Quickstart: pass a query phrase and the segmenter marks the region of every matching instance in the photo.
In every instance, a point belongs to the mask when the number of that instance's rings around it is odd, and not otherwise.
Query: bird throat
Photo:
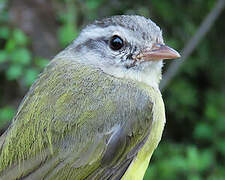
[[[132,80],[144,83],[158,90],[160,79],[161,81],[161,70],[163,65],[162,61],[156,61],[158,62],[153,61],[151,62],[144,62],[134,67],[130,68],[125,68],[124,66],[112,67],[101,67],[102,70],[106,73],[115,77],[119,78],[123,78]]]

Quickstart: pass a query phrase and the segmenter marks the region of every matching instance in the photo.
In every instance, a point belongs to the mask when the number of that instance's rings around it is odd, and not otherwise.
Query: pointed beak
[[[175,50],[165,45],[161,44],[155,44],[152,48],[148,48],[144,49],[141,53],[136,56],[136,58],[141,60],[142,58],[145,61],[156,61],[166,59],[174,59],[179,58],[181,57],[179,53]]]

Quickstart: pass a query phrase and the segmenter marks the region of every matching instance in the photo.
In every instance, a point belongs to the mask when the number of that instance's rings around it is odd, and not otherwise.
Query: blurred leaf
[[[7,26],[4,26],[0,27],[0,38],[2,38],[7,39],[9,36],[9,28]]]
[[[195,106],[197,102],[197,93],[194,87],[192,87],[191,83],[187,81],[186,82],[184,78],[182,81],[177,81],[173,86],[171,92],[173,95],[173,100],[177,99],[173,102],[175,102],[182,103],[180,104],[187,106],[185,107]]]
[[[217,119],[218,115],[218,111],[216,106],[210,103],[208,103],[205,109],[205,113],[206,117],[213,120]]]
[[[3,11],[2,9],[4,8],[5,5],[5,2],[3,2],[4,4],[2,4],[3,7],[2,7],[0,15],[0,22],[4,23],[2,22],[7,23],[8,23],[9,16],[7,11]],[[6,1],[8,0],[4,0]]]
[[[6,61],[7,61],[8,55],[6,52],[7,51],[4,51],[0,50],[0,64]]]
[[[13,37],[17,44],[20,45],[26,45],[28,41],[27,36],[19,29],[15,29],[13,32]]]
[[[68,24],[73,25],[75,28],[75,23],[74,25],[75,21],[75,13],[71,12],[68,12],[69,10],[65,13],[65,12],[58,13],[58,19],[61,23],[65,25]],[[74,12],[74,9],[73,10]]]
[[[218,139],[217,142],[215,142],[217,149],[225,158],[225,142],[224,138],[222,139]]]
[[[39,68],[43,69],[45,66],[46,68],[46,66],[49,62],[49,60],[41,57],[36,57],[35,59],[35,63]]]
[[[215,119],[215,123],[214,124],[216,125],[213,126],[216,131],[216,132],[218,135],[225,134],[224,121],[225,123],[225,115],[224,114],[220,114],[219,112],[217,119]]]
[[[23,71],[22,67],[18,65],[12,65],[7,69],[6,76],[7,74],[7,79],[10,80],[14,80],[18,78],[22,75]]]
[[[30,86],[36,79],[39,73],[36,69],[29,69],[25,71],[25,77],[24,75],[25,84],[28,86]]]
[[[199,175],[195,174],[190,174],[190,177],[189,175],[188,180],[201,180],[202,179]]]
[[[208,0],[207,2],[207,6],[210,11],[214,6],[216,1],[214,0]]]
[[[152,165],[147,168],[147,169],[143,180],[149,180],[154,178],[155,175],[156,177],[156,168],[155,170],[156,167]]]
[[[87,8],[92,10],[97,9],[100,5],[102,1],[103,0],[87,0],[86,3]]]
[[[78,34],[78,33],[74,27],[74,26],[70,24],[67,24],[59,28],[58,32],[58,36],[60,44],[64,47],[70,43]]]
[[[11,52],[15,49],[16,49],[16,43],[14,39],[9,39],[6,44],[5,49],[6,51]]]
[[[177,40],[173,38],[166,39],[165,37],[166,41],[166,44],[169,46],[175,48],[173,49],[177,49],[179,45],[179,44],[178,40]]]
[[[31,55],[29,50],[25,48],[20,48],[15,50],[14,50],[11,55],[11,58],[12,62],[24,65],[28,65],[31,61]]]
[[[207,140],[213,139],[213,133],[214,133],[212,129],[212,126],[211,126],[205,122],[201,122],[203,123],[198,123],[196,127],[195,126],[194,135],[197,139],[209,139]]]
[[[169,1],[163,0],[162,1],[160,4],[159,1],[155,0],[152,0],[152,6],[153,6],[155,11],[161,15],[159,16],[163,16],[161,17],[167,19],[168,23],[170,20],[170,22],[174,19],[175,15],[175,13],[171,13],[173,10],[172,4]]]
[[[202,151],[200,155],[201,159],[201,166],[200,170],[202,171],[207,169],[213,166],[214,160],[213,153],[212,151],[208,149],[209,150],[204,150],[203,153]]]
[[[171,112],[176,114],[178,120],[181,121],[185,118],[187,118],[193,121],[197,120],[197,115],[194,109],[196,107],[198,99],[197,92],[196,90],[191,83],[184,78],[181,80],[178,79],[180,78],[176,78],[179,80],[173,82],[175,82],[176,83],[172,83],[169,89],[170,90],[168,94],[167,100],[169,104],[166,104],[167,109]]]
[[[0,108],[0,126],[2,126],[6,124],[6,123],[12,119],[15,113],[15,109],[14,109],[11,107],[5,106],[7,107]]]
[[[183,158],[185,157],[179,156],[174,156],[172,160],[171,161],[175,169],[179,169],[185,171],[187,168],[187,163],[185,159]]]
[[[147,17],[151,16],[148,14],[150,14],[149,11],[148,7],[143,6],[137,9],[138,14],[137,12],[137,14]]]
[[[197,29],[197,28],[193,22],[194,21],[188,20],[187,19],[185,25],[184,23],[185,27],[184,28],[187,33],[188,34],[190,35],[188,36],[193,35],[194,35]]]
[[[187,150],[187,158],[188,168],[189,168],[194,171],[199,171],[200,169],[200,163],[202,162],[199,162],[199,154],[197,149],[195,148],[197,147],[189,147]]]
[[[198,171],[202,171],[210,167],[211,164],[212,166],[213,160],[213,155],[212,151],[208,150],[206,150],[202,152],[199,151],[196,147],[192,146],[187,149],[187,160],[188,166],[191,170],[195,172]]]

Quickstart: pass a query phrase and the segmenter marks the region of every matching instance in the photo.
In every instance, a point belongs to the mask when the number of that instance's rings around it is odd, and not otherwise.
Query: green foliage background
[[[177,75],[165,90],[163,94],[166,110],[167,122],[162,140],[158,148],[154,154],[149,167],[146,173],[145,180],[173,180],[177,179],[198,180],[220,180],[225,179],[225,62],[225,35],[224,37],[225,27],[224,23],[225,15],[224,11],[213,26],[210,31],[196,48],[194,52],[183,65]],[[44,10],[48,12],[49,5],[53,6],[53,18],[57,24],[53,27],[56,32],[55,38],[58,46],[53,53],[48,56],[41,54],[35,55],[33,46],[34,42],[31,36],[25,32],[22,28],[11,21],[11,7],[15,1],[5,0],[0,0],[0,133],[4,131],[13,117],[20,102],[28,89],[48,62],[59,50],[63,48],[77,36],[83,25],[97,18],[119,14],[139,14],[150,18],[160,26],[164,33],[164,38],[166,43],[177,50],[181,50],[187,42],[194,34],[198,28],[201,22],[207,14],[213,7],[216,1],[214,0],[190,0],[186,1],[172,0],[168,1],[164,0],[159,1],[155,0],[142,0],[136,1],[128,0],[124,1],[116,0],[88,0],[84,1],[80,0],[75,1],[69,0],[56,0],[48,1]],[[29,3],[25,0],[20,0],[24,3]],[[166,63],[164,70],[169,66]],[[39,37],[41,43],[43,37]],[[43,22],[48,20],[43,18]]]

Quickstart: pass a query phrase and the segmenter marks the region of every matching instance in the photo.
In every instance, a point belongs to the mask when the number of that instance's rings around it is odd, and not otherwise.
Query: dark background
[[[217,1],[213,0],[188,0],[184,1],[178,0],[140,0],[136,1],[130,0],[123,1],[119,0],[79,0],[75,1],[69,0],[0,0],[0,134],[4,132],[13,117],[20,102],[30,86],[52,57],[74,39],[85,24],[102,17],[120,14],[138,14],[150,18],[163,29],[165,43],[181,52],[188,42],[198,30],[202,21],[213,8]],[[225,13],[222,11],[208,32],[196,46],[191,54],[182,65],[176,75],[163,90],[163,96],[166,108],[167,122],[162,140],[154,154],[144,179],[165,180],[204,180],[220,180],[225,179],[225,34]],[[167,61],[163,71],[168,69],[171,61]]]

